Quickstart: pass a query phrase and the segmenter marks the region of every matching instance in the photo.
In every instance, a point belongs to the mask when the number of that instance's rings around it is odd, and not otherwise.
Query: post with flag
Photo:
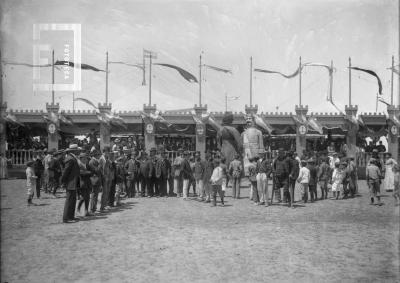
[[[387,111],[389,116],[388,125],[389,129],[388,140],[387,138],[388,144],[388,152],[390,152],[395,160],[399,155],[399,139],[400,123],[399,119],[400,111],[400,106],[397,107],[393,105],[388,105],[387,107]]]
[[[307,122],[303,120],[305,119],[308,111],[308,106],[301,106],[303,105],[297,106],[296,104],[295,108],[296,116],[294,120],[295,120],[296,128],[296,151],[299,157],[300,156],[301,156],[306,148],[306,136],[308,131]]]
[[[58,149],[59,135],[58,131],[59,131],[60,124],[58,118],[58,114],[60,107],[59,108],[59,103],[55,104],[54,103],[50,104],[46,103],[46,107],[48,114],[47,126],[48,138],[48,150],[57,149]]]
[[[111,134],[111,127],[110,123],[104,122],[100,122],[100,150],[102,151],[106,146],[110,146]],[[106,114],[111,112],[112,107],[111,103],[105,103],[103,104],[99,103],[98,105],[98,109],[100,113],[100,114],[103,118]]]
[[[346,143],[348,148],[346,153],[347,157],[352,157],[356,158],[357,146],[356,147],[357,134],[359,130],[359,125],[354,123],[356,120],[358,110],[358,106],[356,105],[346,105],[345,107],[345,111],[346,115],[345,117],[346,123],[345,123],[347,131],[346,139]]]
[[[6,115],[7,104],[5,101],[3,104],[3,91],[2,82],[3,78],[2,67],[1,54],[1,50],[0,52],[0,153],[5,154],[6,150],[6,123],[4,118]]]
[[[394,105],[393,98],[393,91],[394,83],[393,85],[394,73],[394,56],[392,56],[392,60],[391,75],[391,105]]]
[[[207,112],[207,105],[201,105],[199,106],[195,104],[194,107],[194,116],[193,118],[195,122],[196,126],[196,151],[200,152],[201,157],[204,161],[206,149],[206,125],[202,120],[202,114],[208,113]]]
[[[351,69],[352,71],[351,64],[351,57],[349,57],[349,105],[351,105]]]
[[[108,66],[109,62],[108,57],[108,50],[106,53],[106,82],[105,97],[105,104],[108,104]]]
[[[202,95],[202,57],[200,53],[199,59],[200,63],[199,64],[199,107],[203,106],[202,105],[201,97]]]
[[[302,81],[301,83],[302,77],[302,70],[301,55],[299,58],[299,105],[302,105]]]

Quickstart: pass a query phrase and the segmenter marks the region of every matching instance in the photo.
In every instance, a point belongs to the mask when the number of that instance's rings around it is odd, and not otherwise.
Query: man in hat
[[[376,197],[378,201],[377,205],[382,205],[380,198],[380,181],[382,177],[381,171],[377,165],[377,160],[374,158],[370,158],[369,164],[368,165],[366,169],[366,177],[367,183],[369,187],[370,193],[371,204],[374,204],[374,198]]]
[[[167,191],[167,183],[169,176],[169,170],[168,166],[169,162],[165,151],[163,147],[161,150],[160,148],[160,157],[156,159],[155,173],[155,177],[156,175],[159,191],[160,198],[161,197],[166,197],[168,196]]]
[[[200,152],[197,151],[195,154],[195,163],[193,172],[195,181],[196,182],[195,185],[197,188],[197,189],[199,200],[204,200],[205,195],[203,179],[205,168],[205,166],[204,161],[201,160],[201,156]]]
[[[183,184],[183,198],[185,201],[188,197],[188,192],[190,179],[192,174],[192,170],[190,166],[189,159],[189,152],[187,151],[186,150],[183,154],[183,159],[181,165],[182,176]]]
[[[62,170],[60,158],[61,158],[64,152],[65,151],[61,150],[60,151],[56,151],[51,158],[48,165],[49,188],[50,193],[52,190],[53,197],[56,198],[56,192],[59,186],[59,181],[61,176]]]
[[[90,195],[92,188],[90,177],[92,173],[90,170],[89,162],[88,157],[86,153],[83,152],[79,154],[79,159],[78,163],[80,170],[80,184],[79,188],[77,192],[78,192],[79,199],[76,211],[76,214],[79,214],[82,204],[84,204],[84,212],[83,216],[87,216],[89,213],[89,209]]]
[[[135,158],[135,155],[128,155],[129,157],[125,164],[125,170],[127,174],[127,190],[126,188],[127,196],[128,198],[132,198],[135,197],[135,193],[136,191],[135,187],[136,179],[138,178],[137,174],[138,170],[137,165]]]
[[[99,161],[99,165],[101,170],[102,176],[102,184],[103,188],[101,198],[101,202],[100,211],[104,211],[105,208],[109,208],[110,194],[111,187],[111,183],[113,179],[112,161],[110,159],[111,154],[110,149],[108,146],[103,148],[103,154],[100,158]]]
[[[264,149],[259,150],[259,158],[256,165],[256,170],[257,174],[256,176],[257,188],[253,188],[253,189],[258,191],[259,200],[259,204],[267,206],[269,206],[268,197],[268,178],[270,178],[272,172],[271,161],[270,159],[266,158],[266,153]]]
[[[243,169],[242,166],[242,162],[238,159],[240,159],[240,154],[236,154],[234,159],[229,165],[229,170],[228,168],[229,176],[232,181],[232,198],[236,198],[239,199],[240,197],[240,182]]]
[[[289,167],[288,162],[285,156],[285,153],[282,147],[278,151],[278,157],[274,160],[273,165],[274,182],[274,186],[275,196],[279,203],[280,201],[281,203],[281,188],[283,188],[283,192],[284,202],[288,202],[289,198],[290,198],[289,193],[288,186],[289,188]],[[289,206],[291,206],[291,202],[289,202]]]
[[[296,183],[296,180],[299,174],[300,166],[299,161],[300,160],[296,159],[297,155],[294,151],[290,151],[288,155],[289,175],[289,190],[290,198],[289,202],[290,206],[295,202],[294,195],[294,191]]]
[[[41,157],[39,153],[36,153],[33,157],[34,163],[34,167],[33,165],[35,175],[36,175],[36,193],[40,198],[40,192],[42,181],[42,177],[44,172],[44,168],[43,163]],[[5,165],[7,165],[6,163]]]
[[[174,176],[174,191],[176,192],[177,196],[178,197],[182,197],[183,185],[182,171],[183,155],[183,149],[181,148],[179,149],[178,150],[178,156],[174,159],[172,168]]]
[[[75,155],[79,151],[77,144],[71,144],[66,151],[66,155],[64,163],[65,163],[65,168],[62,174],[61,179],[62,184],[66,187],[66,199],[64,209],[63,218],[63,222],[66,223],[73,222],[77,220],[75,217],[76,195],[76,192],[79,186],[80,169],[78,163],[77,159]]]
[[[89,167],[92,174],[90,178],[92,190],[90,196],[90,211],[91,213],[95,213],[97,206],[98,196],[101,191],[102,183],[102,178],[101,169],[99,161],[99,159],[101,155],[99,151],[95,150],[91,152],[91,158],[89,162]]]
[[[155,196],[156,191],[158,194],[158,184],[156,184],[157,179],[156,178],[155,173],[156,153],[156,147],[155,149],[154,147],[150,149],[150,153],[144,165],[144,170],[141,172],[143,172],[146,179],[146,191],[147,197],[151,197]]]
[[[311,200],[311,202],[313,202],[317,200],[317,176],[318,172],[316,166],[315,167],[315,162],[313,158],[310,158],[307,162],[307,168],[308,168],[310,172],[309,183],[309,189]]]

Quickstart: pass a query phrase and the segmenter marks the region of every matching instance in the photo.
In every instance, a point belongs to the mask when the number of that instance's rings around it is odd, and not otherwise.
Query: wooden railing
[[[28,161],[33,160],[34,155],[39,152],[39,151],[31,149],[30,150],[18,149],[12,149],[14,150],[10,150],[6,151],[6,158],[10,160],[13,167],[14,166],[24,166]]]

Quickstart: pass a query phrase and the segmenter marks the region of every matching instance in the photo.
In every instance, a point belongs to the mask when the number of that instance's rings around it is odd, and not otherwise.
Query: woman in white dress
[[[393,169],[392,171],[394,165],[397,164],[396,160],[392,158],[391,153],[386,153],[385,156],[385,169],[384,187],[386,191],[393,191],[394,189],[394,176]]]

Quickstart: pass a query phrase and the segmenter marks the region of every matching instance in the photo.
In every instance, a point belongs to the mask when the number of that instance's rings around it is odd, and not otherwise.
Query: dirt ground
[[[232,199],[228,190],[225,207],[218,206],[213,208],[194,199],[185,201],[177,198],[137,198],[123,200],[124,205],[105,214],[87,218],[73,224],[62,224],[64,194],[55,200],[45,195],[39,200],[34,199],[36,206],[26,206],[24,180],[2,180],[1,185],[1,282],[283,282],[399,282],[399,207],[395,207],[390,193],[384,193],[384,206],[370,206],[365,182],[360,181],[360,196],[353,199],[341,200],[325,200],[292,209],[276,204],[271,207],[255,206],[245,197],[250,192],[248,188],[242,189],[242,199]]]

